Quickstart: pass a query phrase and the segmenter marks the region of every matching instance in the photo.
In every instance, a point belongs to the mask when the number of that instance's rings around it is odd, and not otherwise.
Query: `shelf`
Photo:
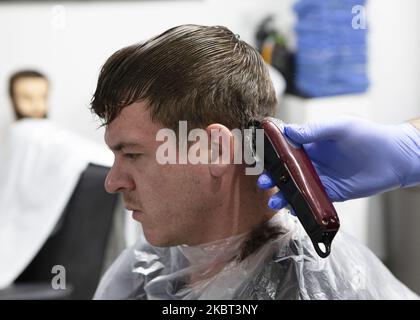
[[[316,98],[306,98],[290,95],[286,95],[279,105],[276,111],[276,116],[287,122],[302,123],[309,121],[322,120],[328,117],[337,116],[343,114],[348,114],[366,118],[370,118],[371,100],[369,94],[362,94],[360,95],[347,95],[330,97]]]

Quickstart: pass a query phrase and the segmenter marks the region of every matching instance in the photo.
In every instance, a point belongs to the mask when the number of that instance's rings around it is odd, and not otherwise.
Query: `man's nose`
[[[134,189],[135,185],[134,181],[130,175],[126,173],[121,171],[114,163],[107,175],[105,182],[105,190],[109,193],[116,193],[126,191],[130,191]]]

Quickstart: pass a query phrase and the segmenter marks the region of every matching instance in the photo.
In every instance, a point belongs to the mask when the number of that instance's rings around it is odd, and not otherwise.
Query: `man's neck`
[[[225,198],[222,202],[214,211],[210,213],[211,221],[201,235],[200,243],[205,243],[230,237],[239,234],[247,233],[251,231],[257,226],[267,221],[277,213],[268,207],[268,201],[270,197],[277,190],[263,190],[257,187],[255,176],[240,176],[238,175],[227,181],[222,188]]]
[[[246,177],[237,180],[231,186],[231,190],[225,192],[230,195],[223,204],[218,213],[220,218],[215,221],[209,229],[212,233],[213,238],[209,241],[204,242],[212,242],[221,239],[226,239],[241,234],[249,234],[242,237],[242,245],[238,246],[237,239],[230,243],[231,247],[223,249],[226,253],[220,254],[220,259],[213,257],[207,265],[202,267],[207,268],[205,273],[199,272],[191,274],[190,279],[190,284],[198,283],[202,280],[210,278],[222,270],[226,264],[234,260],[238,262],[242,261],[247,255],[252,254],[249,247],[250,237],[256,233],[259,229],[264,227],[265,223],[274,216],[276,212],[270,209],[267,204],[270,197],[277,190],[264,190],[257,188],[256,177]],[[253,248],[257,245],[260,247],[264,243],[254,244]],[[274,230],[276,235],[277,230]],[[233,247],[237,249],[232,250]]]

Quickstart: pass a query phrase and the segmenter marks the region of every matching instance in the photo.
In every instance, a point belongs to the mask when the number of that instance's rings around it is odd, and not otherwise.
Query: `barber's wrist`
[[[420,118],[416,118],[418,119],[413,119],[407,122],[409,123],[415,127],[416,129],[420,130]]]

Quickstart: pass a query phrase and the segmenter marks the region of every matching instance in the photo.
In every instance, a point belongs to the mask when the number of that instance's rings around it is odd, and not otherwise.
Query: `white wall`
[[[249,0],[233,0],[228,1],[218,0],[199,0],[195,1],[136,1],[122,2],[118,1],[98,2],[28,3],[20,4],[8,3],[0,5],[0,143],[2,134],[12,119],[11,108],[7,94],[7,79],[14,70],[25,68],[35,68],[45,72],[50,78],[53,86],[50,99],[51,117],[66,127],[92,139],[102,142],[103,130],[96,130],[99,124],[90,113],[88,109],[89,102],[95,87],[98,73],[101,66],[112,53],[124,46],[147,39],[176,25],[190,23],[213,25],[217,24],[226,25],[246,41],[253,42],[255,25],[269,12],[281,6],[280,1],[270,0],[257,1]]]
[[[373,106],[372,115],[376,120],[386,123],[397,123],[420,115],[420,0],[368,0],[369,54],[369,72],[371,80],[371,86],[370,90]]]
[[[369,94],[371,101],[372,109],[369,113],[371,118],[383,123],[400,123],[412,118],[420,116],[420,1],[416,0],[368,0],[368,43],[369,75],[371,83]],[[390,235],[385,234],[385,225],[384,216],[386,209],[383,195],[369,198],[368,232],[368,246],[383,259],[387,259],[387,253],[385,245],[385,238]],[[398,211],[391,214],[400,214]]]

